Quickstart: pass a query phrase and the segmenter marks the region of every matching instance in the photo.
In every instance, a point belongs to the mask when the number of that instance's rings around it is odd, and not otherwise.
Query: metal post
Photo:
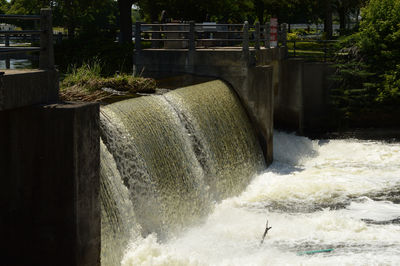
[[[244,22],[243,31],[243,43],[242,50],[245,51],[249,51],[249,25],[248,21],[246,21]]]
[[[141,49],[141,22],[136,22],[135,27],[135,45],[136,53],[140,53]]]
[[[189,30],[188,39],[189,43],[188,48],[189,46],[189,51],[194,51],[196,50],[195,39],[195,23],[194,21],[190,21],[189,26]]]
[[[257,22],[255,24],[255,49],[258,50],[260,49],[260,24],[261,23]]]
[[[41,28],[40,40],[40,44],[41,50],[40,49],[39,69],[54,69],[54,58],[53,37],[52,16],[52,12],[50,8],[43,8],[40,12],[41,18],[40,23],[41,21],[40,30]]]
[[[270,48],[270,23],[266,23],[265,26],[264,33],[265,31],[265,48]]]
[[[287,45],[287,31],[288,25],[287,23],[283,23],[282,26],[282,45],[286,47]]]
[[[160,26],[156,25],[153,25],[152,27],[152,31],[156,31],[152,33],[151,34],[151,38],[154,39],[161,39],[161,37],[162,37],[160,32],[156,32],[157,31],[161,31]],[[152,41],[151,43],[151,47],[154,48],[160,48],[162,44],[162,42],[158,41]],[[153,22],[153,24],[157,24],[157,22]]]
[[[10,37],[9,35],[5,35],[5,47],[9,47],[10,45]],[[9,55],[6,55],[6,69],[10,69],[10,59]]]

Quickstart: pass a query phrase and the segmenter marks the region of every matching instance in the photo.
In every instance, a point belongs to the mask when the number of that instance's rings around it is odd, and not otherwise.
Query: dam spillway
[[[161,96],[144,97],[107,106],[101,110],[102,141],[101,150],[101,169],[103,214],[102,219],[102,265],[138,265],[330,265],[396,265],[400,258],[399,224],[400,150],[399,143],[352,140],[313,140],[275,131],[274,142],[274,162],[267,170],[250,123],[235,94],[223,82],[213,82],[176,90]],[[302,251],[333,248],[332,253],[301,256]],[[263,244],[259,245],[268,218],[272,227]]]
[[[253,128],[245,111],[236,95],[225,83],[217,80],[172,91],[163,95],[142,97],[112,104],[102,108],[100,117],[102,141],[101,150],[101,170],[103,219],[102,224],[102,255],[103,265],[111,264],[119,260],[129,238],[141,235],[156,233],[160,239],[167,239],[170,235],[186,226],[198,223],[211,211],[214,202],[232,196],[238,195],[249,183],[252,177],[266,168],[265,161]]]

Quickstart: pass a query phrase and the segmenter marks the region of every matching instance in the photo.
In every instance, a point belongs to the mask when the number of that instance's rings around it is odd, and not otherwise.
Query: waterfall
[[[101,150],[102,154],[101,167],[103,217],[102,248],[109,242],[118,242],[117,249],[126,244],[125,240],[117,235],[135,235],[132,231],[127,234],[128,229],[144,236],[155,232],[160,240],[164,239],[185,227],[199,222],[212,210],[213,202],[232,196],[238,195],[249,183],[253,176],[265,169],[264,159],[256,137],[247,115],[233,91],[223,81],[213,81],[205,83],[175,90],[163,95],[141,97],[123,101],[102,107],[100,118],[103,144]],[[115,255],[114,261],[120,258],[120,250]]]

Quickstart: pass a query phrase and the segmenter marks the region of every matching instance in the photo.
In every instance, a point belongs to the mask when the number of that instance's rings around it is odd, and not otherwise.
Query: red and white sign
[[[279,46],[278,45],[278,19],[276,18],[271,18],[270,21],[270,46],[271,48]]]

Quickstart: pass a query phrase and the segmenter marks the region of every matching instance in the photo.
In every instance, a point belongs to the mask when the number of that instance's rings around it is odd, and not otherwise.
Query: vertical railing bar
[[[260,24],[261,23],[257,22],[255,24],[255,49],[258,50],[260,49]]]

